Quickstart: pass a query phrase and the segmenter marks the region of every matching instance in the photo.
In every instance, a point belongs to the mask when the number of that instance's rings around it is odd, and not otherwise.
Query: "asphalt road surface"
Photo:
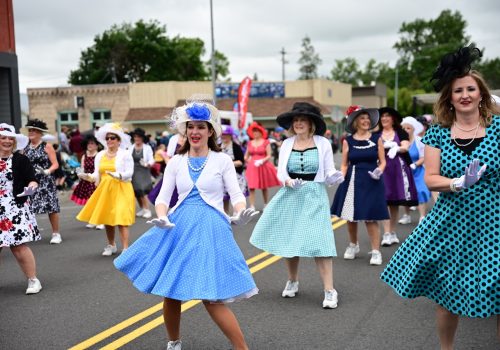
[[[57,349],[166,349],[166,335],[161,312],[162,298],[139,293],[124,276],[113,267],[112,258],[100,256],[106,243],[104,231],[86,229],[75,217],[80,208],[68,200],[69,193],[61,193],[61,231],[64,242],[60,245],[49,245],[50,226],[46,215],[39,216],[38,221],[43,230],[43,240],[32,244],[43,289],[39,294],[28,296],[24,294],[27,284],[9,249],[3,249],[0,255],[0,350]],[[356,260],[348,261],[342,258],[347,242],[347,232],[343,221],[333,219],[338,255],[334,262],[334,283],[339,295],[339,307],[333,310],[324,310],[321,306],[323,298],[322,284],[312,259],[302,259],[300,267],[300,292],[295,299],[283,299],[281,293],[287,278],[286,269],[282,259],[263,253],[248,243],[255,221],[243,227],[235,227],[234,234],[251,268],[261,293],[248,300],[238,302],[232,305],[251,349],[438,349],[439,345],[435,329],[434,304],[426,299],[405,300],[399,297],[379,279],[380,272],[398,246],[382,248],[384,263],[381,267],[369,265],[368,240],[364,226],[360,225],[360,238],[361,252]],[[184,349],[230,349],[230,344],[211,320],[201,304],[194,301],[184,303],[181,328]],[[500,349],[500,344],[496,339],[496,319],[470,319],[462,318],[458,329],[456,349]],[[138,219],[131,231],[132,242],[149,228],[144,219]],[[415,225],[398,226],[400,240],[406,238]],[[417,221],[417,214],[412,212],[413,221]]]

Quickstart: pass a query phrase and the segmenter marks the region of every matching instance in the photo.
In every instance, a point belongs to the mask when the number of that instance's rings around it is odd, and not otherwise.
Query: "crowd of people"
[[[70,198],[83,207],[76,218],[91,228],[105,229],[107,240],[102,256],[118,254],[114,231],[117,226],[121,241],[121,251],[113,264],[142,292],[162,296],[164,300],[163,314],[169,339],[168,349],[178,350],[182,348],[180,326],[182,301],[200,299],[212,319],[236,349],[248,349],[243,333],[228,303],[255,296],[258,290],[240,249],[233,238],[232,226],[257,221],[249,241],[256,248],[286,258],[287,278],[281,297],[294,298],[299,291],[299,258],[314,257],[323,285],[323,309],[337,309],[340,296],[334,286],[333,259],[337,254],[331,215],[347,220],[348,245],[342,258],[352,261],[361,250],[358,239],[358,223],[364,222],[370,243],[370,265],[378,266],[383,264],[382,247],[400,243],[396,224],[410,224],[409,209],[419,210],[419,222],[412,234],[404,241],[383,270],[380,278],[404,298],[426,297],[436,302],[438,333],[442,349],[452,349],[459,316],[486,317],[497,315],[497,331],[500,339],[500,299],[499,190],[500,108],[494,101],[481,75],[469,67],[482,53],[471,45],[444,56],[433,77],[436,91],[440,93],[434,112],[437,120],[434,126],[427,117],[404,117],[390,106],[378,109],[352,106],[347,110],[340,168],[336,170],[333,154],[336,149],[319,107],[305,102],[298,102],[277,117],[276,122],[287,137],[271,142],[266,129],[254,121],[247,129],[250,142],[241,145],[232,126],[221,124],[218,110],[210,102],[195,98],[176,108],[171,117],[178,133],[168,139],[165,133],[153,148],[142,128],[128,133],[117,123],[107,123],[94,134],[81,139],[78,157],[82,164],[78,172],[79,181]],[[16,133],[12,125],[0,124],[0,247],[9,247],[28,280],[27,294],[37,294],[43,287],[37,278],[35,258],[27,243],[41,239],[34,214],[48,214],[52,230],[51,244],[60,244],[58,195],[53,174],[60,166],[54,148],[42,139],[48,128],[42,120],[30,120],[27,125],[28,136]],[[129,229],[137,217],[148,219],[152,227],[129,246]],[[257,220],[256,190],[262,191],[264,205]],[[428,213],[431,191],[440,192],[436,201]],[[329,201],[327,187],[337,185],[333,201]],[[280,187],[271,199],[268,190]],[[271,143],[279,144],[277,158]],[[403,216],[399,216],[399,206],[404,208]]]

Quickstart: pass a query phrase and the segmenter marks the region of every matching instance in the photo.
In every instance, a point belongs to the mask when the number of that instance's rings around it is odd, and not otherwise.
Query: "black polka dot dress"
[[[473,159],[479,158],[481,165],[487,164],[487,168],[481,179],[473,186],[458,193],[448,192],[441,193],[437,202],[429,213],[396,252],[381,275],[382,280],[389,284],[401,297],[412,298],[423,296],[429,298],[453,313],[471,317],[487,317],[500,314],[500,117],[494,117],[491,125],[487,127],[485,138],[470,152],[466,153],[453,143],[450,134],[450,129],[435,125],[429,130],[422,141],[426,144],[441,150],[441,175],[450,178],[460,177],[464,173],[464,169]]]

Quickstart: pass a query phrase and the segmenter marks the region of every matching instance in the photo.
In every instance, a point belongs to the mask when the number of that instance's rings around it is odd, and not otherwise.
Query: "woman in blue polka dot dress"
[[[129,277],[136,288],[143,292],[164,296],[164,319],[170,340],[168,349],[180,350],[180,323],[181,301],[196,299],[201,299],[210,316],[229,339],[235,349],[248,349],[235,316],[225,303],[252,296],[259,293],[243,256],[233,237],[231,223],[238,225],[246,224],[257,212],[250,208],[245,210],[246,200],[240,189],[232,159],[221,151],[216,142],[221,133],[220,117],[217,108],[205,102],[193,101],[175,110],[173,117],[180,133],[187,135],[187,142],[167,164],[160,193],[155,203],[157,218],[149,221],[156,226],[149,230],[115,260],[115,266]],[[225,215],[223,207],[224,190],[229,194],[236,214],[230,218]],[[175,206],[168,211],[168,207],[175,186],[178,190],[179,198]]]
[[[482,317],[497,315],[497,331],[500,338],[500,224],[500,125],[499,108],[492,100],[489,90],[479,73],[470,70],[470,63],[482,53],[471,46],[445,56],[433,76],[434,85],[440,96],[434,108],[439,124],[432,127],[422,140],[425,145],[426,182],[430,190],[441,192],[437,202],[429,213],[397,251],[380,277],[401,296],[407,298],[422,296],[429,298],[437,303],[437,326],[442,349],[452,349],[459,316]]]

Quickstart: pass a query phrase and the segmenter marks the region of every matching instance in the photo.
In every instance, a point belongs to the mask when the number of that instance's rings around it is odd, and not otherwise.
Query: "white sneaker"
[[[167,345],[167,350],[182,350],[181,348],[182,344],[181,340],[178,340],[174,341],[169,341]]]
[[[370,265],[381,265],[382,263],[382,255],[380,251],[376,250],[372,250],[372,251],[368,253],[371,254]]]
[[[104,230],[105,229],[105,225],[103,224],[99,224],[101,225],[97,225],[95,228],[98,230]]]
[[[337,290],[334,289],[330,290],[325,290],[324,293],[323,308],[328,309],[333,309],[337,307],[338,303],[338,295]]]
[[[411,216],[407,214],[404,214],[400,219],[398,222],[400,224],[404,224],[402,225],[409,224],[412,222],[411,217]]]
[[[409,209],[412,211],[416,211],[417,209],[417,207],[415,206],[411,206]]]
[[[355,255],[360,251],[359,245],[358,243],[354,244],[353,243],[349,243],[349,244],[345,251],[344,255],[344,259],[351,260],[355,259]]]
[[[383,234],[383,238],[381,244],[383,246],[390,246],[392,243],[391,234],[390,232],[386,232]]]
[[[91,229],[93,229],[97,226],[92,224],[90,224],[90,223],[86,225],[86,228]]]
[[[146,209],[145,208],[142,216],[142,217],[148,219],[152,217],[152,214],[150,210]]]
[[[102,254],[104,256],[111,256],[111,255],[116,253],[117,252],[117,248],[115,244],[114,246],[109,244],[104,248],[104,250]]]
[[[28,287],[26,291],[27,296],[28,295],[32,294],[36,294],[40,292],[42,288],[42,286],[39,280],[36,277],[32,279],[28,279]]]
[[[393,232],[390,234],[391,244],[398,244],[400,242],[398,238],[396,233],[394,232]]]
[[[141,208],[140,210],[136,212],[136,216],[138,217],[142,217],[144,214],[144,209]]]
[[[50,239],[50,244],[60,244],[62,241],[61,235],[58,233],[54,233],[52,236],[51,241]]]
[[[299,282],[297,281],[289,281],[291,280],[287,281],[285,288],[282,293],[282,297],[286,298],[287,297],[291,298],[295,297],[298,292],[299,286]]]

